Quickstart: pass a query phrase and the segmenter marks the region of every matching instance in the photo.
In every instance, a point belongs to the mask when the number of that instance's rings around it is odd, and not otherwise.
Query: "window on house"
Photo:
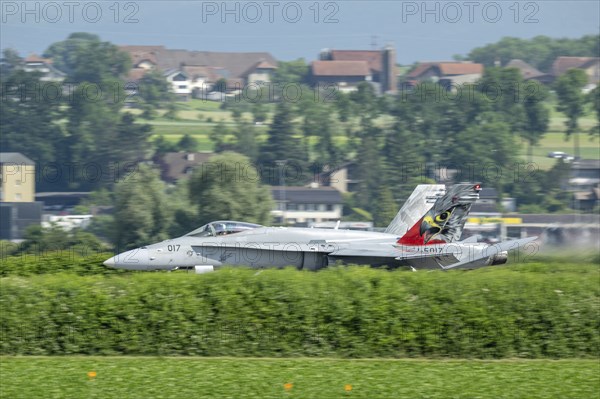
[[[179,85],[178,88],[181,89],[186,89],[187,87],[187,85]]]
[[[306,210],[309,211],[314,211],[315,209],[315,204],[306,204]]]
[[[327,207],[327,211],[332,211],[334,210],[334,206],[332,204],[328,204]]]
[[[16,193],[15,196],[15,200],[17,201],[22,200],[22,196],[21,193]]]
[[[16,186],[20,186],[21,184],[21,180],[15,180],[15,184]]]

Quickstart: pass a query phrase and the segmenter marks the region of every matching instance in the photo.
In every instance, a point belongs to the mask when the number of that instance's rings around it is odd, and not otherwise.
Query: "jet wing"
[[[496,244],[490,245],[483,250],[481,256],[476,259],[466,259],[460,262],[453,264],[447,265],[442,268],[446,270],[463,266],[473,262],[479,259],[486,258],[505,252],[513,250],[522,249],[526,249],[528,244],[534,241],[539,237],[535,236],[521,239],[511,240],[503,242]]]

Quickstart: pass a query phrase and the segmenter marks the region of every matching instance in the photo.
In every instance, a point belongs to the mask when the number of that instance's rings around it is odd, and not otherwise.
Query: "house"
[[[127,52],[131,57],[134,68],[151,69],[158,69],[162,71],[169,71],[178,70],[188,75],[193,83],[193,76],[197,75],[207,79],[197,79],[196,87],[205,84],[213,84],[221,78],[228,80],[237,79],[241,86],[254,82],[263,81],[269,81],[274,71],[277,67],[277,62],[273,56],[266,52],[215,52],[168,49],[163,46],[152,45],[148,46],[132,45],[119,46],[121,51]],[[199,69],[195,72],[185,71],[185,67],[206,68],[202,73]]]
[[[522,60],[518,59],[513,59],[504,66],[507,68],[515,68],[520,71],[522,76],[525,81],[536,81],[545,84],[549,84],[553,82],[554,77],[550,74],[544,73],[535,68]]]
[[[35,202],[35,163],[30,159],[20,153],[10,152],[0,153],[0,239],[13,240],[21,239],[25,230],[30,224],[41,224],[42,202]]]
[[[588,84],[597,86],[600,80],[600,57],[558,57],[554,62],[552,66],[552,75],[556,78],[560,77],[570,69],[580,69],[584,71],[588,77]]]
[[[154,161],[160,167],[161,173],[161,179],[166,182],[173,184],[182,178],[186,178],[198,167],[209,160],[213,153],[201,152],[168,152],[161,156],[157,156]]]
[[[575,191],[587,191],[591,190],[599,184],[600,184],[600,160],[590,160],[582,159],[572,163],[571,170],[571,176],[569,179],[569,189]]]
[[[278,223],[287,224],[306,224],[314,222],[323,222],[340,220],[342,216],[343,201],[340,192],[332,187],[322,187],[315,183],[307,187],[285,186],[272,186],[270,191],[275,202],[275,207],[271,213],[274,218]]]
[[[317,176],[317,180],[321,185],[326,186],[333,187],[341,193],[355,192],[359,182],[357,179],[358,174],[358,164],[355,162],[348,162],[334,167],[329,170],[324,171]]]
[[[264,59],[261,59],[241,75],[241,78],[245,79],[246,84],[257,84],[269,82],[271,81],[271,78],[277,67],[275,65]]]
[[[66,74],[59,70],[54,67],[51,59],[47,58],[42,58],[35,54],[30,54],[24,61],[23,70],[27,72],[40,72],[43,76],[39,79],[44,82],[62,82],[66,78]]]
[[[389,45],[380,50],[336,50],[324,49],[319,56],[319,60],[312,63],[311,69],[314,85],[323,82],[337,84],[341,90],[349,91],[355,88],[357,79],[371,82],[377,87],[379,93],[397,93],[396,66],[396,58],[394,46]]]
[[[347,92],[356,90],[357,85],[363,82],[372,82],[372,76],[367,61],[313,61],[311,64],[311,69],[312,83],[316,86],[325,87],[334,84],[340,92]]]
[[[35,194],[35,163],[21,153],[11,152],[0,153],[0,201],[5,202],[34,202]]]
[[[419,82],[435,82],[449,89],[453,85],[473,84],[481,78],[484,70],[483,64],[468,62],[424,62],[419,64],[405,76],[407,86],[412,87],[416,86]]]
[[[595,190],[600,186],[600,160],[588,160],[582,159],[572,163],[571,170],[571,175],[568,182],[568,187],[570,191],[573,191],[576,201],[585,201],[587,199],[592,200],[595,194]]]
[[[167,69],[163,74],[167,82],[171,84],[171,92],[175,95],[177,99],[185,101],[190,100],[192,92],[191,83],[190,79],[187,74],[179,69]]]

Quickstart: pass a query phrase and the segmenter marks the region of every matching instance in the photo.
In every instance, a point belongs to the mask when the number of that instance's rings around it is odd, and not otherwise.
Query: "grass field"
[[[237,358],[79,357],[0,357],[1,392],[1,398],[103,398],[255,398],[259,399],[280,398],[316,399],[339,398],[389,399],[398,398],[545,398],[597,398],[600,390],[600,363],[596,360],[514,360],[492,361],[462,360],[403,360],[276,359]],[[97,373],[95,377],[87,377],[90,371]]]
[[[187,133],[198,139],[200,151],[212,151],[214,146],[208,136],[218,122],[222,122],[232,129],[235,125],[231,113],[220,109],[220,103],[197,100],[192,100],[188,102],[178,104],[178,120],[170,120],[163,117],[165,110],[158,110],[159,117],[151,121],[140,119],[138,123],[148,123],[152,125],[154,137],[162,135],[169,141],[176,142]],[[561,151],[574,156],[573,137],[566,140],[564,135],[566,117],[555,109],[555,103],[548,103],[551,117],[548,131],[537,146],[533,150],[533,156],[532,160],[541,170],[549,170],[557,161],[547,157],[548,152]],[[585,159],[600,159],[600,143],[598,138],[591,139],[589,132],[597,123],[595,115],[590,109],[586,109],[586,114],[579,119],[580,133],[580,149],[581,157]],[[347,142],[344,127],[335,125],[334,129],[335,143],[342,146]],[[524,161],[528,161],[525,141],[518,140],[519,147],[517,150]],[[377,122],[380,127],[391,126],[393,120],[388,117],[380,117]],[[261,134],[267,133],[268,123],[256,127]],[[242,115],[248,120],[252,120],[252,114],[246,112]],[[133,109],[127,111],[137,115],[141,114],[141,110]],[[268,120],[272,118],[273,105],[270,105],[271,111]],[[311,145],[316,141],[311,138]]]

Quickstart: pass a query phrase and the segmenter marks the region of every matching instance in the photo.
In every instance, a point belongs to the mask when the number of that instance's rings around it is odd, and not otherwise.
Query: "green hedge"
[[[256,271],[245,269],[227,269],[203,275],[180,273],[141,273],[106,276],[79,276],[67,273],[27,277],[10,276],[0,279],[1,353],[31,355],[96,354],[238,356],[447,357],[501,358],[508,357],[599,357],[599,303],[600,291],[599,268],[595,265],[556,265],[532,264],[461,272],[392,272],[361,267],[333,268],[317,272],[305,272],[289,269]]]
[[[96,252],[84,249],[73,248],[59,251],[51,251],[32,254],[24,253],[19,255],[3,256],[0,259],[0,277],[4,277],[12,275],[19,276],[28,276],[40,274],[52,274],[64,272],[75,273],[79,275],[118,274],[126,271],[106,267],[101,263],[115,254],[107,252]]]

